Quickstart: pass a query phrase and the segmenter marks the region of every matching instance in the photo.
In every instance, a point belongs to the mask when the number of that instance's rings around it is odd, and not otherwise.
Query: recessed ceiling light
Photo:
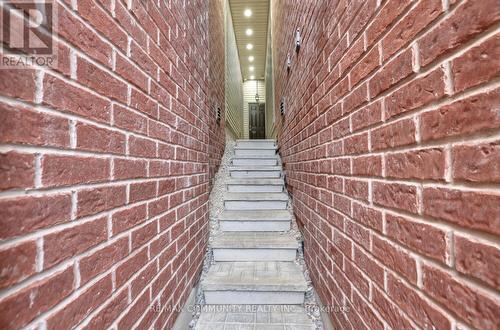
[[[249,17],[252,15],[252,11],[249,9],[245,9],[244,14],[244,16]]]
[[[252,75],[251,74],[250,79],[254,80],[252,79],[255,79],[255,77],[256,76]]]
[[[249,56],[248,59],[251,63],[252,62],[254,61],[254,56]]]
[[[249,28],[247,29],[246,30],[246,34],[247,36],[251,36],[253,34],[253,30]]]
[[[249,69],[249,71],[253,72],[254,71],[254,67],[252,66],[250,66]]]
[[[248,50],[252,50],[253,49],[253,45],[249,43],[249,44],[246,45],[246,49]]]

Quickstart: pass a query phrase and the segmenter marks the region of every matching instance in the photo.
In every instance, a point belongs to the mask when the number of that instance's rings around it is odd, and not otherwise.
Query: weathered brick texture
[[[275,91],[275,109],[284,96],[287,113],[282,117],[277,113],[278,139],[297,218],[305,236],[305,256],[316,288],[324,305],[349,306],[348,313],[331,309],[330,316],[336,327],[344,329],[463,329],[468,328],[491,329],[500,328],[499,258],[500,254],[500,192],[499,181],[500,147],[499,30],[500,10],[498,1],[399,0],[305,1],[273,1],[273,32]],[[299,53],[294,50],[294,33],[299,27],[303,38]],[[291,53],[291,71],[286,70],[286,54]]]
[[[224,148],[224,14],[222,1],[123,1],[80,0],[56,2],[59,23],[55,42],[59,50],[59,67],[52,69],[29,68],[17,70],[0,70],[0,278],[0,329],[30,328],[65,329],[77,326],[88,329],[171,328],[179,312],[175,308],[183,305],[199,276],[208,236],[208,194]],[[216,107],[221,107],[222,121],[216,122]]]

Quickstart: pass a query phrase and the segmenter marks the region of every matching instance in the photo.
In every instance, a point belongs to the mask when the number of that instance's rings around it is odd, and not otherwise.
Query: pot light
[[[254,71],[254,67],[252,66],[250,66],[249,69],[249,71],[253,72]]]
[[[250,77],[251,80],[255,79],[255,77],[256,76],[252,75]]]
[[[244,16],[248,17],[252,16],[252,11],[249,9],[245,9],[244,14]]]
[[[253,30],[249,28],[250,29],[246,29],[246,35],[249,36],[253,35]]]
[[[249,56],[248,59],[251,63],[252,62],[254,61],[254,56]]]
[[[253,49],[253,45],[249,43],[249,44],[246,45],[246,49],[248,50],[252,50]]]

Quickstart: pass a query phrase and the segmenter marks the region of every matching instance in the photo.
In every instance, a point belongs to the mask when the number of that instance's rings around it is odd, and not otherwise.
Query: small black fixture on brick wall
[[[300,29],[298,28],[296,29],[295,38],[295,49],[297,53],[299,52],[301,44],[301,38]]]
[[[283,117],[285,113],[285,99],[286,98],[282,97],[280,103],[280,113]]]

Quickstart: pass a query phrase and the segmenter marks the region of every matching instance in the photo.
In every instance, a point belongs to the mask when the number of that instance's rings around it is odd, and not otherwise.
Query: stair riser
[[[213,248],[214,258],[216,262],[218,261],[294,261],[296,257],[296,249],[275,249],[271,248],[253,249],[225,249]]]
[[[267,158],[260,159],[258,158],[253,159],[245,158],[237,158],[233,159],[232,164],[235,166],[251,166],[255,165],[256,166],[276,166],[278,163],[277,159]]]
[[[225,231],[233,231],[240,232],[249,231],[253,231],[257,232],[260,231],[264,232],[269,231],[273,232],[286,231],[290,230],[291,225],[290,221],[220,221],[220,230]]]
[[[245,171],[231,170],[230,174],[232,178],[280,178],[281,176],[281,172],[276,170],[277,171]]]
[[[230,192],[283,192],[283,185],[236,185],[228,184],[227,187],[227,191]]]
[[[238,147],[247,148],[252,148],[256,149],[265,148],[273,148],[275,147],[275,143],[272,141],[261,142],[245,141],[241,141],[237,142],[237,144]]]
[[[283,201],[225,201],[224,205],[226,210],[285,210],[287,207],[287,202]]]
[[[239,157],[240,156],[274,156],[276,155],[276,151],[272,149],[235,149],[235,156]]]
[[[238,291],[234,290],[222,291],[204,291],[206,304],[222,305],[231,304],[245,304],[268,305],[272,304],[285,305],[300,305],[304,303],[305,292],[299,292],[291,291],[293,292],[254,291]]]

